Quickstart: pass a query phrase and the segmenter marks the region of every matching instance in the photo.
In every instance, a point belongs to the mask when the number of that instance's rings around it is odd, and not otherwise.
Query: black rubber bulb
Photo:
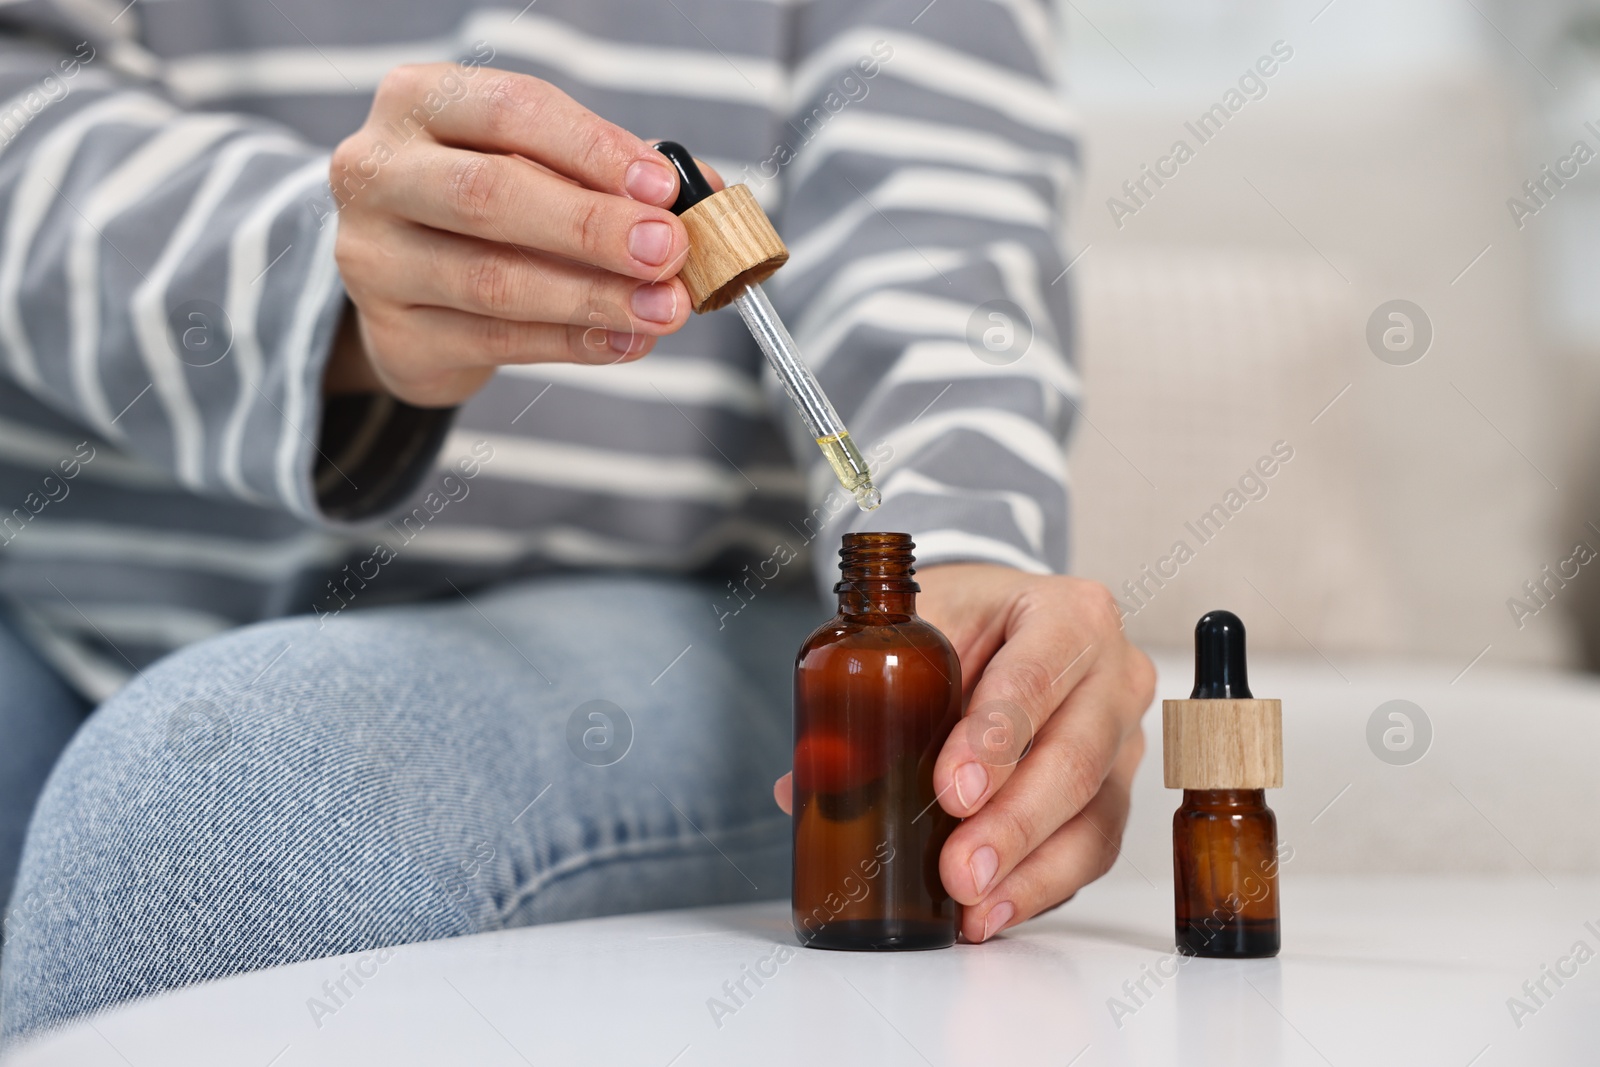
[[[674,214],[680,215],[691,207],[714,194],[714,190],[700,170],[691,152],[679,143],[671,141],[661,141],[652,146],[670,161],[679,175],[679,195],[670,209]]]
[[[1247,677],[1245,628],[1237,616],[1225,610],[1210,611],[1200,619],[1195,628],[1195,682],[1190,699],[1252,699]]]

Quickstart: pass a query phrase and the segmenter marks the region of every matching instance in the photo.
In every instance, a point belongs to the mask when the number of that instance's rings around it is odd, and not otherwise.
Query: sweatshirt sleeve
[[[136,41],[137,11],[75,0],[27,0],[0,5],[0,371],[44,404],[125,452],[158,466],[197,493],[286,510],[310,522],[360,518],[389,504],[427,470],[450,416],[368,397],[339,403],[326,421],[320,381],[346,300],[333,255],[338,215],[330,209],[327,151],[272,123],[248,116],[183,109],[150,76],[160,66]]]
[[[1076,148],[1066,109],[1052,74],[1056,60],[1051,14],[1037,0],[813,0],[797,10],[797,51],[790,78],[790,106],[771,157],[743,176],[753,185],[776,180],[782,189],[779,224],[793,255],[770,288],[804,355],[865,455],[885,498],[879,510],[863,515],[836,484],[797,419],[791,422],[796,454],[807,467],[815,516],[830,542],[847,530],[900,530],[914,535],[919,565],[959,561],[992,561],[1039,573],[1065,571],[1068,545],[1068,497],[1064,447],[1080,386],[1069,356],[1070,310],[1063,245],[1067,199],[1074,186]],[[817,552],[817,579],[826,588],[836,573],[831,552]],[[773,380],[774,404],[788,411]]]

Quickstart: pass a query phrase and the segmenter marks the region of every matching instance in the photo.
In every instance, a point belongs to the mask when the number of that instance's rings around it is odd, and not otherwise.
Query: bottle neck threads
[[[909,534],[888,532],[845,533],[840,554],[841,579],[833,588],[840,598],[840,611],[845,614],[868,613],[913,614],[915,609],[915,595],[920,588],[912,579],[914,572],[914,542]]]

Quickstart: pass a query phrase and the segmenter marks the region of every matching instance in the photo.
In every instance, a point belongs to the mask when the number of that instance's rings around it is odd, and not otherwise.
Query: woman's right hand
[[[356,317],[345,324],[326,380],[331,391],[379,387],[417,407],[453,407],[474,393],[501,364],[561,361],[607,365],[648,353],[656,337],[679,329],[690,314],[688,292],[676,276],[689,249],[686,231],[668,208],[678,195],[673,166],[641,139],[593,114],[553,86],[531,76],[446,64],[397,67],[383,79],[366,123],[335,150],[329,175],[340,214],[335,256]]]

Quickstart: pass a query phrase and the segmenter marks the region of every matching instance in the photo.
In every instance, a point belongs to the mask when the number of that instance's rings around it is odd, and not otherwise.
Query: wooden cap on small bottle
[[[718,310],[733,301],[748,285],[761,283],[789,259],[788,250],[746,184],[728,186],[685,210],[680,217],[689,234],[690,250],[680,274],[688,289],[696,313]]]
[[[1281,702],[1275,699],[1192,699],[1163,701],[1164,784],[1169,788],[1196,789],[1249,789],[1282,787]]]
[[[788,260],[789,252],[747,185],[734,185],[714,192],[691,153],[677,142],[663,141],[654,146],[678,172],[679,195],[671,210],[680,217],[689,235],[689,253],[679,275],[688,289],[695,313],[714,311],[731,303],[749,285],[763,282]]]
[[[1190,699],[1163,701],[1164,782],[1168,788],[1197,789],[1260,789],[1282,787],[1281,701],[1274,699],[1255,699],[1249,690],[1246,671],[1244,627],[1235,614],[1217,610],[1202,617],[1196,628],[1196,681]]]

